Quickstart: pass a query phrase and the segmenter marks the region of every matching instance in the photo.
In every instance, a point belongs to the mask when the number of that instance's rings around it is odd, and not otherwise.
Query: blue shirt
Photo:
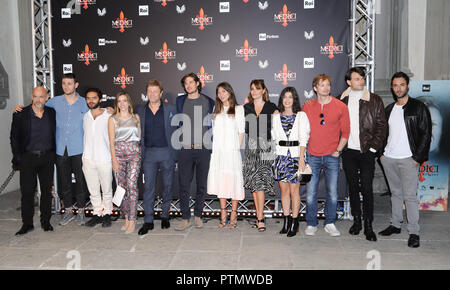
[[[145,147],[151,148],[155,147],[159,148],[168,147],[165,133],[164,116],[164,109],[162,105],[161,105],[156,113],[157,114],[153,114],[148,105],[146,105],[145,120]]]
[[[73,104],[69,105],[64,95],[56,96],[47,101],[46,106],[53,108],[56,112],[56,154],[62,156],[64,155],[65,148],[67,147],[68,156],[78,155],[83,153],[83,138],[84,134],[83,125],[83,120],[84,114],[88,112],[89,109],[84,98],[77,94],[79,99]]]

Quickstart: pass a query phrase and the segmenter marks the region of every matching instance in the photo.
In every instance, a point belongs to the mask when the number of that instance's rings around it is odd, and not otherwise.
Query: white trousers
[[[112,200],[113,193],[112,190],[112,181],[113,177],[112,172],[112,162],[101,162],[93,161],[83,158],[83,164],[82,168],[90,195],[90,200],[94,210],[93,214],[98,216],[111,215],[113,207]]]

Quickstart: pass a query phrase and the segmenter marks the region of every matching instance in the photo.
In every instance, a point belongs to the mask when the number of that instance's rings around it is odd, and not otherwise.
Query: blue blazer
[[[174,161],[178,161],[178,151],[173,146],[171,139],[173,132],[178,128],[171,125],[171,120],[177,113],[175,106],[168,104],[162,102],[161,105],[164,109],[164,119],[166,140],[169,146],[171,157]],[[148,106],[148,101],[147,104],[138,106],[137,105],[136,112],[139,116],[141,120],[141,143],[142,161],[146,160],[145,159],[145,131],[146,133],[145,127],[146,123],[145,120],[146,110],[146,106]]]

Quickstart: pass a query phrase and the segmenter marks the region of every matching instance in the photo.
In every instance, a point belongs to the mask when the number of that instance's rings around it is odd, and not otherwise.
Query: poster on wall
[[[432,136],[429,156],[429,160],[422,165],[420,169],[418,188],[420,210],[441,211],[447,211],[448,205],[448,190],[450,158],[450,146],[449,142],[450,136],[450,81],[412,81],[410,85],[410,95],[424,102],[429,108],[432,120]]]

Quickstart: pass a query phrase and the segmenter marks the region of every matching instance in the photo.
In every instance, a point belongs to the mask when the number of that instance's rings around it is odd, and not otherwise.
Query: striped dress
[[[273,180],[271,172],[272,165],[276,156],[272,148],[270,132],[271,124],[271,119],[273,112],[277,109],[276,105],[270,102],[266,102],[259,116],[257,118],[253,104],[247,104],[244,106],[246,117],[256,117],[256,126],[252,126],[252,122],[247,122],[246,127],[247,139],[244,157],[244,165],[243,169],[244,181],[244,188],[251,191],[251,192],[262,191],[270,195],[275,195]],[[267,129],[265,130],[259,130],[261,125]]]

